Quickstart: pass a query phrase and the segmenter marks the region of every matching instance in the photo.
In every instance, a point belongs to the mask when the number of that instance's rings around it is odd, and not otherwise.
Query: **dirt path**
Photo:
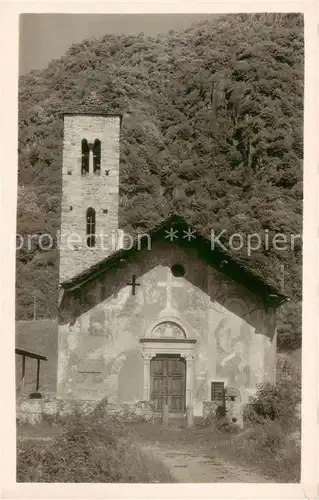
[[[141,447],[147,453],[151,453],[167,466],[172,476],[176,482],[191,483],[228,482],[257,483],[272,482],[269,478],[263,477],[254,471],[229,462],[223,459],[202,454],[198,451],[184,445],[180,446],[170,446],[167,444],[146,444]]]

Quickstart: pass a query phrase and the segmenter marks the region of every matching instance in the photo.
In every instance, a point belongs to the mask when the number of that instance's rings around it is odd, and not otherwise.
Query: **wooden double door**
[[[158,355],[151,360],[151,399],[154,403],[155,407],[154,410],[161,413],[164,403],[168,404],[168,410],[172,413],[184,413],[185,409],[186,381],[186,363],[184,359],[178,356]]]

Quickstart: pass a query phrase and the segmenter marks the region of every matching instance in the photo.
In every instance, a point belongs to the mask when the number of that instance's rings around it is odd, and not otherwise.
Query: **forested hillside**
[[[120,184],[120,222],[123,229],[129,232],[148,229],[172,212],[178,213],[205,235],[225,229],[228,237],[233,233],[268,233],[270,239],[275,233],[296,234],[302,231],[303,87],[303,18],[295,14],[279,14],[243,15],[220,16],[215,21],[194,26],[183,32],[174,32],[156,37],[107,35],[101,39],[87,40],[71,47],[64,57],[51,62],[45,70],[31,72],[19,79],[19,170],[18,231],[21,235],[48,233],[54,236],[60,224],[60,214],[63,111],[122,113]],[[35,238],[30,251],[25,246],[17,252],[17,318],[26,320],[33,315],[33,295],[37,295],[38,313],[40,317],[53,317],[57,315],[58,249],[40,251]],[[280,330],[281,346],[296,346],[300,340],[301,260],[301,239],[296,239],[294,248],[284,251],[262,248],[248,256],[245,248],[236,254],[276,286],[281,286],[284,263],[285,292],[294,299],[283,309]]]

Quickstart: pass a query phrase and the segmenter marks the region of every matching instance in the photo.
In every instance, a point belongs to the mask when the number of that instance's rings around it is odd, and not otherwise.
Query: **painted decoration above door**
[[[169,321],[164,321],[166,322],[161,323],[154,328],[151,334],[152,338],[181,338],[181,339],[185,338],[185,335],[183,329],[177,324],[173,322]]]

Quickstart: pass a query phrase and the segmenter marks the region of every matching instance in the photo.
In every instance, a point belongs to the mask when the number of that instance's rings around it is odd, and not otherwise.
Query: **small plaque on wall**
[[[100,359],[91,359],[87,358],[79,361],[78,366],[78,371],[81,373],[101,373],[102,371],[102,360]]]

